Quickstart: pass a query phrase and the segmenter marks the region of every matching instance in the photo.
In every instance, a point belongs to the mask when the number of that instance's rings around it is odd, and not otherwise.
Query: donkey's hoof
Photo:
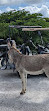
[[[22,95],[26,92],[24,91],[22,91],[21,90],[20,95]]]
[[[20,91],[20,95],[23,95],[25,93],[21,92]]]

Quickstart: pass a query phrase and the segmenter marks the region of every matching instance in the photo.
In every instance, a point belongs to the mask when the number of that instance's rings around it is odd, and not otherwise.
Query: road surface
[[[21,79],[16,75],[18,74],[14,73],[10,70],[1,70],[0,68],[0,111],[49,111],[49,79],[45,76],[43,75],[42,77],[41,75],[37,76],[30,76],[32,77],[28,78],[27,83],[27,90],[26,94],[22,95],[20,95],[21,87]]]

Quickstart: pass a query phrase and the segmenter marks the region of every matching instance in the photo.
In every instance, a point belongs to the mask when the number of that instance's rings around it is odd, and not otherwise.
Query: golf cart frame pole
[[[10,37],[10,26],[9,28],[9,39]]]
[[[23,28],[41,28],[43,26],[28,26],[16,25],[9,25],[10,28],[18,28],[16,29]]]

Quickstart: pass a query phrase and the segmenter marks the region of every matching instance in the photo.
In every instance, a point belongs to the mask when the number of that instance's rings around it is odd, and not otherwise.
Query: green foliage
[[[5,38],[9,37],[9,32],[8,34],[9,30],[9,24],[5,23],[7,24],[3,23],[0,23],[0,38],[2,38],[7,39]]]
[[[9,25],[23,25],[32,26],[36,26],[49,27],[49,18],[43,18],[43,15],[40,13],[29,14],[31,13],[27,11],[26,12],[23,8],[23,10],[15,11],[11,11],[6,13],[2,13],[0,16],[0,38],[4,38],[5,39],[9,37]],[[23,44],[21,43],[25,42],[32,37],[32,41],[36,44],[36,42],[41,43],[40,37],[39,37],[37,32],[22,32],[22,30],[21,29],[11,28],[10,29],[10,36],[11,38],[16,40],[17,44]],[[43,37],[44,43],[49,42],[49,31],[41,31]]]

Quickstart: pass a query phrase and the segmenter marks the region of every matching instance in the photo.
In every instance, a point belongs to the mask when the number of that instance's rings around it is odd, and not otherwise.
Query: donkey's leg
[[[27,82],[27,74],[25,74],[25,90],[26,92]]]
[[[25,74],[21,73],[20,75],[22,82],[22,90],[20,94],[24,94],[26,89],[25,88]]]
[[[48,78],[49,78],[49,67],[46,67],[45,69],[45,73]]]

